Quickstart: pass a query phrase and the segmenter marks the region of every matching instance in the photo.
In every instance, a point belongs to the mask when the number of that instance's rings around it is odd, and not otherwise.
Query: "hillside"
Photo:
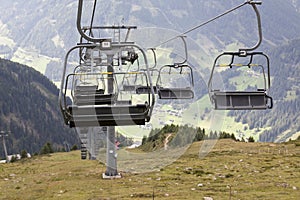
[[[37,153],[46,142],[50,142],[56,147],[62,147],[63,143],[67,142],[72,145],[77,143],[77,138],[75,132],[65,127],[58,106],[58,89],[44,76],[33,69],[23,65],[0,59],[0,130],[7,131],[11,131],[6,140],[8,152],[9,154],[18,153],[22,150],[32,153]],[[0,154],[3,158],[3,145],[0,145]]]
[[[295,135],[294,138],[300,134],[300,123],[299,125],[300,118],[299,114],[300,110],[300,83],[299,79],[300,75],[300,39],[296,40],[293,40],[269,52],[269,55],[271,59],[271,69],[272,83],[270,93],[274,100],[274,107],[273,109],[262,113],[261,111],[252,112],[246,111],[241,111],[231,112],[229,116],[234,116],[237,122],[241,122],[249,125],[250,129],[259,129],[265,127],[271,127],[271,129],[263,132],[259,137],[260,141],[268,142],[272,141],[281,142],[285,141]]]
[[[113,180],[102,180],[102,174],[105,170],[105,166],[95,161],[87,160],[82,162],[78,159],[80,152],[60,153],[30,159],[0,166],[0,199],[77,199],[156,199],[204,199],[204,197],[210,197],[214,199],[243,199],[248,200],[257,199],[272,200],[276,199],[285,200],[299,199],[300,191],[300,172],[299,162],[300,148],[299,143],[282,144],[260,143],[243,143],[230,140],[219,140],[212,151],[205,158],[199,158],[199,148],[204,144],[200,142],[194,143],[183,156],[172,164],[160,170],[146,173],[138,174],[121,171],[123,178]],[[145,162],[140,159],[140,163]]]

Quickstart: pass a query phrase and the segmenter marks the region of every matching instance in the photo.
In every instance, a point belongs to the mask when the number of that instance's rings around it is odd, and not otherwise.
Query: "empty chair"
[[[270,96],[266,95],[265,91],[248,92],[234,91],[230,92],[226,92],[214,91],[212,96],[214,104],[214,108],[218,110],[256,110],[263,109],[272,108],[273,104],[272,99]]]
[[[272,98],[267,94],[270,86],[269,60],[267,56],[261,52],[247,52],[241,55],[240,52],[225,52],[217,57],[214,63],[209,82],[208,86],[210,99],[216,110],[252,110],[271,109],[273,106],[273,102]],[[263,88],[258,89],[254,89],[242,90],[230,90],[225,88],[221,90],[221,88],[216,88],[217,83],[213,82],[217,82],[214,78],[216,74],[216,68],[226,68],[229,70],[235,70],[241,72],[241,68],[245,68],[249,71],[246,78],[251,79],[247,82],[251,83],[253,82],[252,78],[257,76],[261,79],[257,81],[263,84]],[[266,63],[266,67],[261,64],[253,64],[254,60]],[[226,57],[229,62],[224,64],[219,62]],[[236,60],[243,61],[243,63],[235,63]],[[238,81],[237,86],[242,85],[242,83]],[[259,72],[263,75],[258,76],[258,72]],[[245,81],[245,77],[240,80]],[[256,70],[255,68],[259,68],[260,71]],[[255,59],[256,56],[260,59]]]
[[[190,88],[159,88],[158,93],[159,99],[190,99],[194,98],[194,93],[192,89]]]
[[[100,106],[69,106],[68,111],[72,116],[69,122],[69,127],[79,127],[100,126],[118,126],[139,125],[143,125],[150,120],[148,116],[149,109],[147,104],[138,104],[136,105],[122,105]]]
[[[194,93],[193,89],[194,85],[193,76],[193,72],[191,67],[187,65],[167,65],[165,66],[164,66],[160,69],[159,74],[157,81],[156,88],[157,86],[157,93],[159,97],[159,99],[190,99],[194,98]],[[167,86],[167,85],[171,85],[172,86]]]

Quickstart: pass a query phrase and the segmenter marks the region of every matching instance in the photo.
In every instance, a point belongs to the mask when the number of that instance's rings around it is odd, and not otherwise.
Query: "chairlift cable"
[[[97,4],[97,0],[94,0],[93,10],[90,24],[90,36],[93,37],[92,29],[95,15],[96,8]]]
[[[185,35],[189,33],[206,25],[226,15],[248,4],[254,3],[253,2],[253,0],[247,0],[247,1],[233,8],[228,10],[221,14],[216,16],[216,17],[210,19],[192,28],[167,40],[155,46],[156,47],[160,46],[169,42],[183,35]]]

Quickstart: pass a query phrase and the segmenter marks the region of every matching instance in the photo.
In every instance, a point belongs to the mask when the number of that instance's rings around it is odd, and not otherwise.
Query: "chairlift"
[[[149,91],[147,101],[140,103],[132,104],[131,99],[125,100],[119,100],[118,98],[119,88],[112,88],[118,85],[114,82],[118,79],[117,76],[123,76],[132,73],[132,74],[137,73],[144,76],[148,86],[152,85],[151,79],[148,72],[113,72],[113,66],[100,66],[103,68],[107,68],[107,72],[95,72],[79,73],[73,73],[66,75],[66,71],[68,58],[71,52],[76,49],[89,48],[98,48],[102,53],[106,53],[105,48],[103,48],[103,44],[80,44],[70,50],[67,54],[65,60],[63,76],[60,93],[60,101],[61,109],[64,115],[65,123],[71,127],[107,126],[143,125],[150,120],[155,100],[154,95],[151,91]],[[97,86],[90,84],[73,86],[73,95],[74,93],[72,104],[67,104],[67,87],[70,81],[76,79],[82,75],[89,77],[102,77],[105,75],[107,84],[106,88],[100,88]],[[123,48],[133,47],[140,50],[144,57],[144,61],[147,68],[148,65],[145,53],[139,46],[131,43],[125,43],[119,44],[111,43],[108,56],[112,60],[114,55],[118,53]],[[112,55],[111,52],[115,52]]]
[[[102,89],[97,89],[98,86],[92,85],[80,85],[75,87],[74,95],[73,104],[67,106],[67,109],[73,117],[69,124],[71,127],[76,126],[76,127],[95,126],[109,126],[132,125],[144,125],[149,109],[148,103],[143,104],[139,104],[133,105],[131,99],[123,100],[118,100],[118,89],[114,89],[115,93],[107,93]],[[126,73],[117,72],[113,73],[103,72],[98,74],[103,76],[103,74],[116,76],[120,75],[124,75]],[[71,76],[78,76],[78,74],[68,74],[66,81],[70,79]],[[97,73],[89,74],[89,75],[93,76],[97,75]]]
[[[152,79],[152,81],[155,76],[156,78],[156,82],[159,74],[159,70],[157,68],[157,58],[155,50],[157,49],[153,48],[150,48],[147,50],[151,50],[151,51],[153,55],[154,64],[153,65],[150,69],[149,67],[150,75]],[[156,94],[158,93],[158,89],[156,85],[153,85],[151,89],[149,86],[143,85],[138,85],[140,86],[136,87],[136,93],[139,94],[146,94],[152,91]]]
[[[193,85],[194,87],[193,78],[193,74],[192,69],[190,66],[186,65],[178,65],[180,66],[174,65],[165,65],[161,69],[160,68],[159,75],[156,86],[158,89],[158,93],[159,99],[190,99],[194,98]],[[161,84],[165,84],[162,81],[162,76],[166,76],[170,78],[170,83],[172,83],[172,81],[177,81],[171,79],[175,75],[184,76],[186,76],[182,78],[189,78],[188,83],[182,83],[185,84],[189,84],[185,86],[187,87],[166,87]],[[167,72],[163,70],[167,68]],[[184,82],[186,82],[186,79],[184,79]]]
[[[273,101],[271,97],[267,94],[270,86],[270,79],[269,60],[268,56],[261,52],[243,52],[241,55],[241,52],[225,52],[217,57],[215,61],[208,85],[209,89],[209,94],[212,104],[213,102],[215,110],[250,110],[271,109],[273,106]],[[231,91],[226,89],[222,90],[219,88],[215,88],[213,84],[214,80],[215,70],[217,68],[227,68],[230,70],[235,70],[243,68],[248,68],[254,70],[254,68],[261,68],[262,76],[263,88],[256,88],[256,90],[244,91],[239,90],[235,91]],[[260,57],[265,59],[266,66],[261,64],[257,64],[253,63],[254,57]],[[218,61],[225,57],[230,57],[230,62],[226,64],[223,64]],[[237,59],[246,60],[246,63],[237,63],[233,62]],[[261,61],[264,59],[260,59]]]
[[[226,52],[221,54],[215,59],[211,73],[208,85],[210,99],[216,110],[252,110],[271,109],[273,106],[273,102],[272,97],[268,96],[268,91],[270,87],[270,73],[269,60],[268,56],[261,52],[254,52],[260,45],[262,41],[262,37],[261,20],[259,12],[256,6],[262,3],[258,1],[247,1],[252,7],[256,15],[258,28],[258,42],[252,47],[247,49],[241,49],[237,52]],[[230,70],[238,69],[244,67],[251,69],[257,68],[261,68],[263,76],[263,88],[256,88],[256,90],[250,90],[245,91],[237,90],[231,91],[226,89],[222,90],[219,88],[214,88],[213,83],[214,77],[216,76],[215,69],[221,67],[226,67]],[[225,64],[220,63],[224,57],[229,57],[229,62]],[[254,63],[254,58],[259,56],[261,60],[257,59],[255,61],[258,60],[259,64]],[[244,62],[238,63],[237,64],[236,60]],[[264,62],[266,64],[260,64],[260,62]]]
[[[142,79],[143,78],[139,76],[142,75],[136,71],[136,73],[129,73],[125,75],[124,76],[122,81],[121,84],[122,89],[121,90],[125,92],[135,92],[137,87],[141,86],[138,84],[138,80]]]
[[[177,63],[169,65],[166,65],[160,68],[158,77],[156,85],[159,98],[160,99],[190,99],[194,98],[194,94],[193,87],[194,87],[193,72],[192,68],[187,64],[187,59],[188,55],[187,50],[187,45],[185,40],[185,36],[179,36],[182,40],[184,44],[185,52],[185,59],[181,63]],[[177,81],[179,80],[172,80],[172,78],[175,78],[174,75],[180,76],[180,78],[184,78],[189,80],[187,82],[187,86],[185,82],[186,87],[173,87],[175,86],[167,87],[164,85],[165,81],[162,80],[164,75],[168,77],[169,85],[173,81],[179,82]],[[186,80],[183,81],[186,82]]]
[[[60,107],[64,117],[65,123],[71,127],[107,126],[134,125],[143,125],[150,120],[155,101],[155,97],[153,91],[149,92],[147,102],[133,104],[131,99],[125,100],[118,100],[119,89],[115,89],[117,79],[116,76],[123,75],[131,72],[115,72],[116,68],[120,68],[128,62],[134,63],[138,57],[134,50],[140,51],[144,59],[146,70],[143,74],[146,78],[147,84],[152,88],[152,82],[149,71],[146,55],[143,49],[132,42],[127,41],[130,30],[137,28],[134,26],[101,26],[97,27],[93,26],[92,18],[90,27],[81,27],[81,20],[83,4],[83,0],[79,0],[77,18],[77,29],[81,36],[80,43],[68,51],[65,57],[64,68],[59,97]],[[79,49],[79,64],[87,68],[86,72],[80,69],[71,74],[67,74],[68,62],[71,52]],[[87,81],[84,83],[80,80],[76,82],[78,77],[85,77],[88,81],[88,77],[99,76],[106,74],[106,87],[102,89]],[[114,33],[114,39],[108,38],[98,38],[94,37],[93,31],[100,30],[112,30]],[[69,83],[73,83],[72,90],[72,105],[67,100],[67,91]],[[121,30],[127,30],[125,40],[121,42]],[[93,71],[94,67],[105,69],[105,73],[101,70],[98,72]],[[101,59],[104,54],[105,59]],[[86,34],[89,30],[90,34]],[[127,52],[126,56],[123,52]]]
[[[77,105],[94,105],[111,104],[116,98],[117,97],[113,94],[109,94],[105,93],[106,87],[106,82],[105,78],[101,72],[101,71],[93,69],[87,68],[89,66],[79,65],[74,69],[74,73],[68,75],[66,81],[69,82],[69,79],[72,79],[72,86],[71,95],[73,99],[73,103]]]
[[[82,160],[86,160],[87,158],[87,152],[88,154],[87,149],[85,142],[84,144],[82,141],[80,146],[81,152],[81,158]]]

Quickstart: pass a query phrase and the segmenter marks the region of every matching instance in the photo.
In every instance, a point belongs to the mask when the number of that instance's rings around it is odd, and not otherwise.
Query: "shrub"
[[[255,142],[254,138],[251,136],[248,138],[248,142]]]
[[[52,147],[51,143],[47,142],[42,148],[40,152],[40,155],[49,154],[54,152],[52,148]]]
[[[72,146],[71,151],[75,151],[78,150],[78,146],[76,144]]]
[[[21,159],[29,157],[28,156],[28,154],[26,150],[22,150],[21,153]]]

